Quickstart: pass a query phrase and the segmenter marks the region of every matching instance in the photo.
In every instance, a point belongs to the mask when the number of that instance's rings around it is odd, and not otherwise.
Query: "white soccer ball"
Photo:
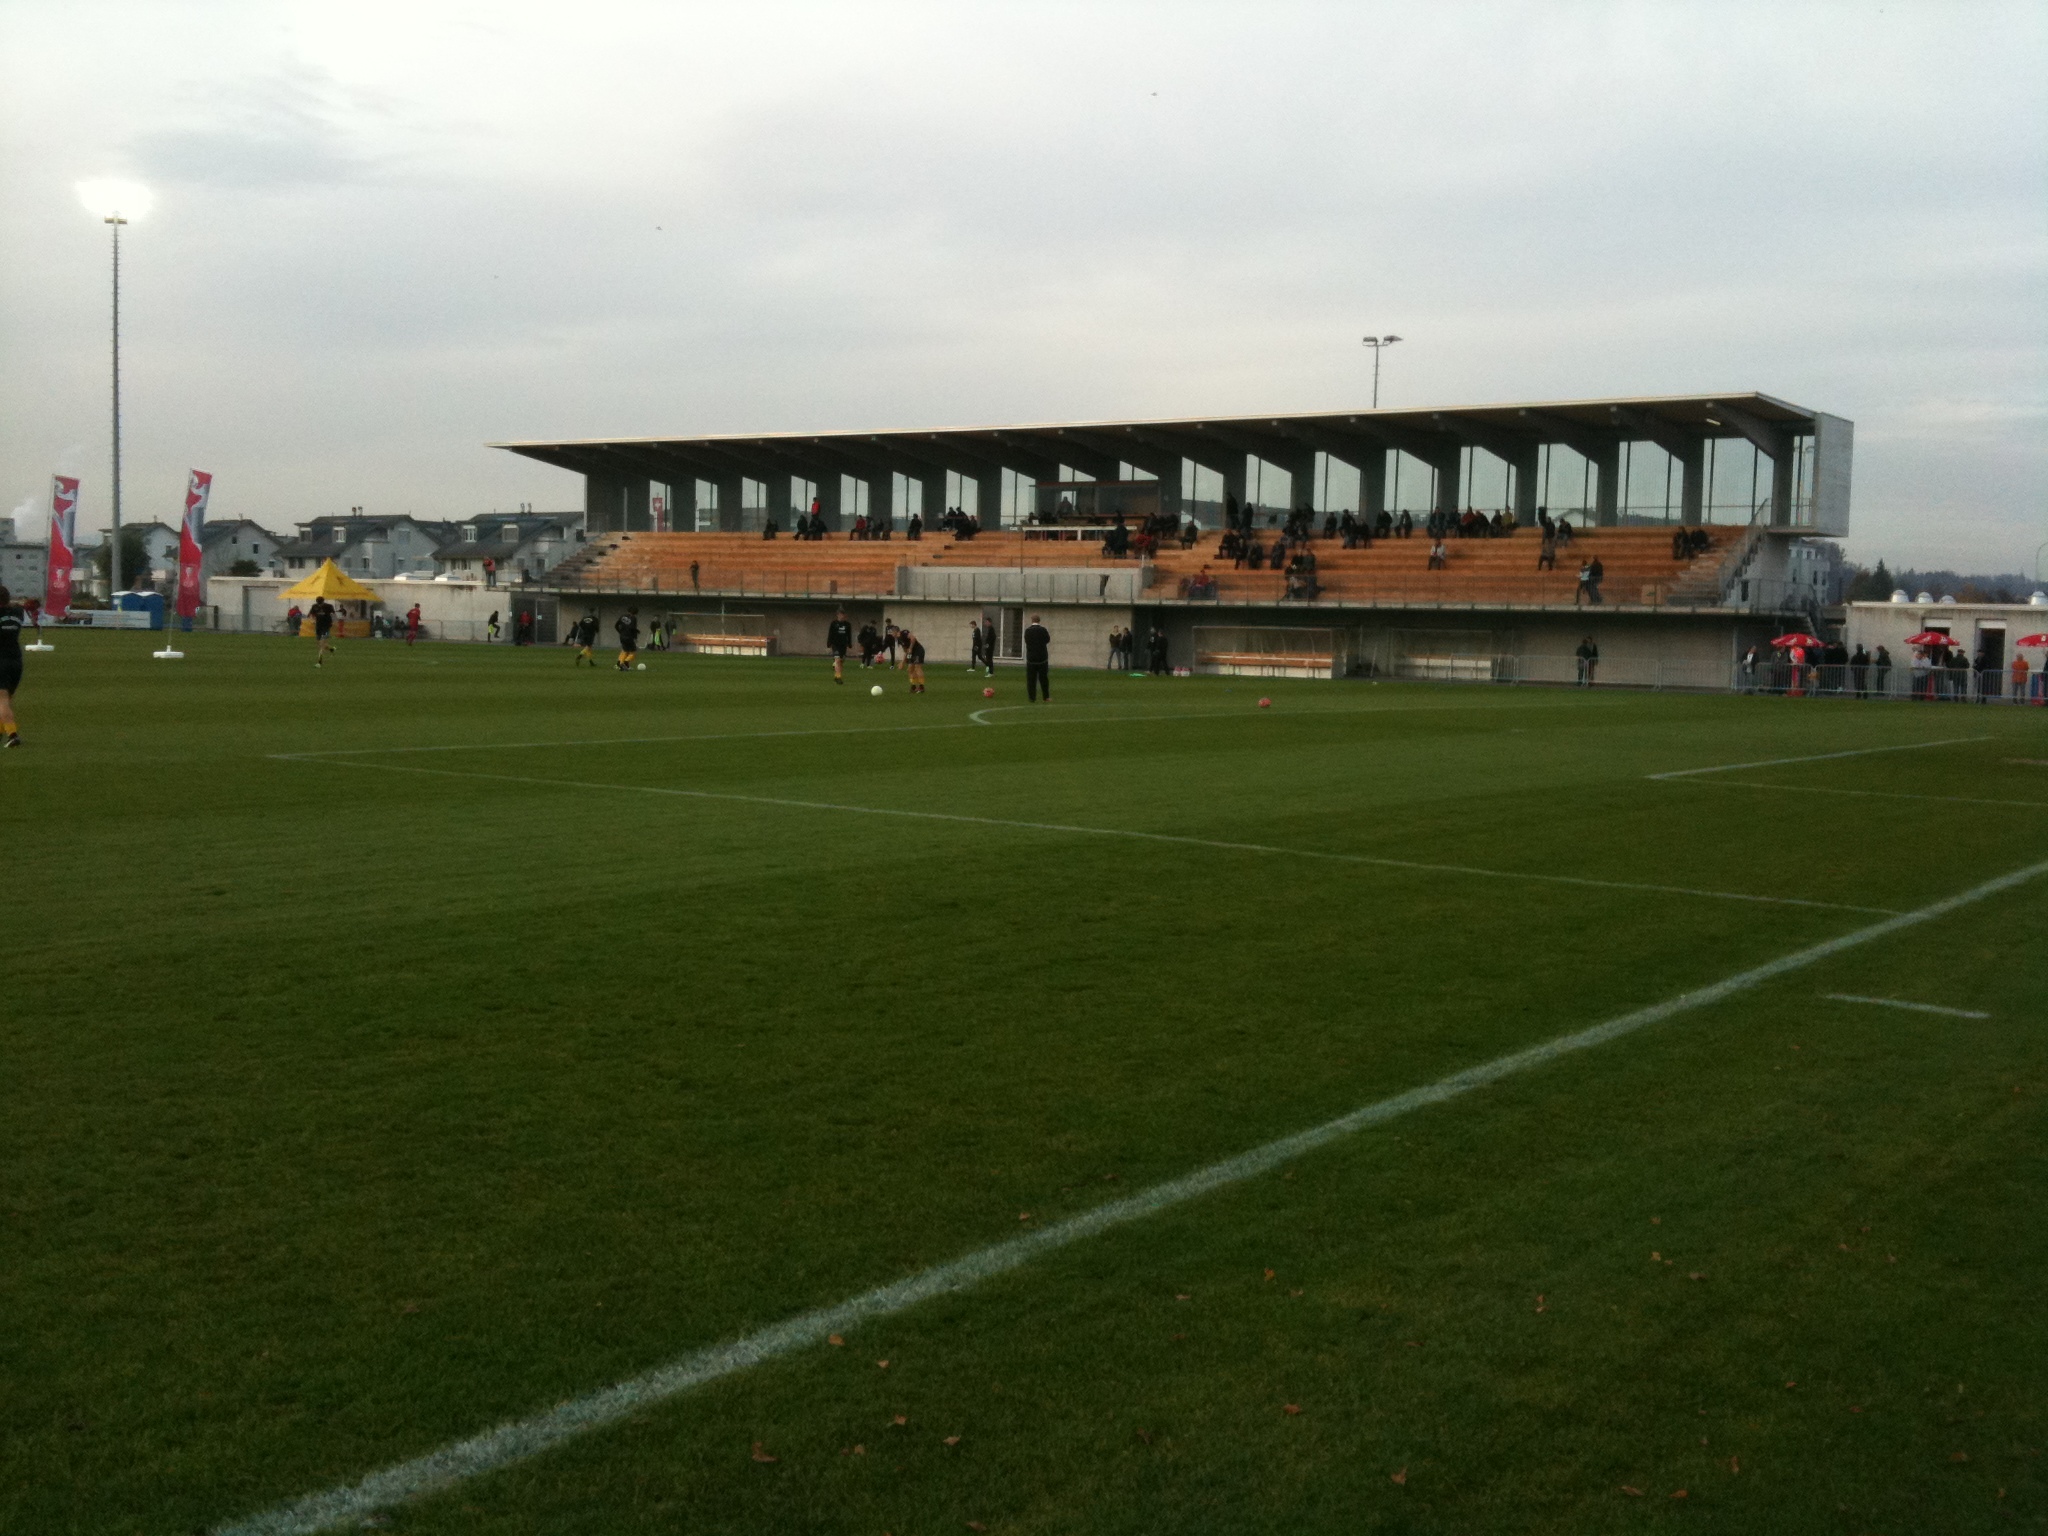
[[[882,685],[876,684],[871,689],[871,695],[875,697],[880,697],[884,694],[884,689]]]
[[[647,664],[643,662],[637,664],[637,670],[642,671],[647,670]]]

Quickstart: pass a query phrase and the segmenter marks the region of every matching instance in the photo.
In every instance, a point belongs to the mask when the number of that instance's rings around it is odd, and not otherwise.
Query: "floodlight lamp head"
[[[1381,339],[1381,345],[1389,345],[1400,342],[1404,339],[1397,335],[1387,335]]]
[[[105,222],[119,224],[144,216],[153,204],[153,195],[148,188],[138,183],[118,178],[102,178],[78,182],[76,190],[82,205]]]

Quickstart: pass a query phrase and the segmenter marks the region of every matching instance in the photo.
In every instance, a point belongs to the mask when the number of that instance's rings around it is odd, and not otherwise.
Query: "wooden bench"
[[[1335,656],[1331,653],[1222,651],[1198,651],[1195,658],[1196,667],[1214,667],[1233,671],[1240,668],[1253,668],[1261,671],[1296,672],[1329,675],[1335,666]]]
[[[671,637],[671,647],[696,654],[719,655],[740,655],[765,657],[773,653],[773,637],[762,635],[733,635],[689,632],[685,631]]]

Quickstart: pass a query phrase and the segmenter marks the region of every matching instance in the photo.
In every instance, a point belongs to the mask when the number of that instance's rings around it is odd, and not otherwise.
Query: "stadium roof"
[[[1311,470],[1319,453],[1356,465],[1376,479],[1389,449],[1408,454],[1439,470],[1439,492],[1453,506],[1464,451],[1481,449],[1521,469],[1519,494],[1532,495],[1535,458],[1546,445],[1563,445],[1591,461],[1600,477],[1603,515],[1612,501],[1624,442],[1655,442],[1685,466],[1690,497],[1709,440],[1734,439],[1753,444],[1774,465],[1773,522],[1790,521],[1795,441],[1833,425],[1834,457],[1846,470],[1851,424],[1761,393],[1731,393],[1394,409],[1128,419],[910,429],[676,435],[498,443],[493,446],[587,476],[593,509],[620,487],[761,481],[869,479],[897,474],[924,481],[953,472],[984,483],[1007,470],[1038,481],[1058,480],[1063,465],[1090,479],[1116,480],[1124,463],[1178,487],[1182,459],[1217,471],[1241,495],[1247,454],[1296,474]]]

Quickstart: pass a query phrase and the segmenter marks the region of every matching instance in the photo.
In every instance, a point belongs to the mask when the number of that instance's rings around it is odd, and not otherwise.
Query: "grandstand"
[[[816,651],[833,606],[914,624],[936,660],[965,659],[964,624],[991,616],[1006,637],[1021,632],[1021,607],[1047,608],[1060,664],[1100,664],[1103,639],[1119,625],[1165,630],[1174,667],[1195,665],[1195,628],[1220,611],[1250,629],[1339,628],[1346,638],[1333,652],[1353,671],[1397,670],[1412,629],[1486,637],[1452,649],[1553,659],[1568,655],[1594,623],[1612,676],[1724,676],[1745,648],[1793,623],[1821,629],[1832,600],[1816,545],[1847,532],[1851,423],[1754,393],[1211,420],[1132,421],[917,432],[794,434],[498,445],[583,474],[590,542],[545,583],[565,601],[597,609],[678,597],[745,603],[780,653]],[[1409,537],[1329,538],[1329,523],[1348,513],[1374,526],[1405,513]],[[1448,537],[1437,569],[1426,529],[1478,512],[1485,537]],[[1551,568],[1540,568],[1538,520],[1553,513],[1571,529]],[[1226,555],[1226,531],[1258,544],[1265,560]],[[1293,523],[1295,531],[1285,570],[1271,568],[1270,547]],[[1598,593],[1581,588],[1579,566],[1598,559]],[[1548,676],[1549,668],[1513,666],[1506,676]]]

